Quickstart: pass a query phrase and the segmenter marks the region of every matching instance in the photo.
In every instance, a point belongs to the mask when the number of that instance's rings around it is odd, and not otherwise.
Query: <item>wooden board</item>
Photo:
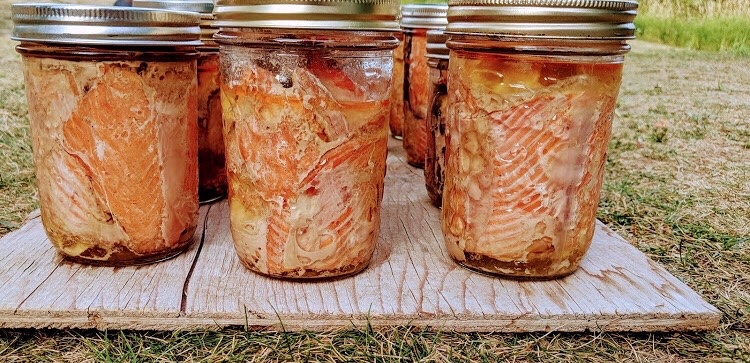
[[[201,226],[194,237],[196,242],[187,252],[169,261],[142,267],[110,268],[83,266],[67,262],[55,253],[45,235],[39,217],[34,217],[20,229],[0,239],[0,249],[8,254],[0,256],[0,327],[11,328],[183,329],[211,329],[234,325],[283,329],[308,329],[315,330],[371,324],[375,326],[410,325],[462,331],[674,331],[714,329],[718,326],[720,313],[691,289],[601,223],[597,227],[593,243],[579,271],[562,280],[541,282],[520,282],[489,277],[468,271],[454,264],[445,251],[439,225],[439,211],[430,204],[423,185],[422,171],[407,166],[402,149],[394,141],[390,145],[380,239],[370,268],[353,277],[324,282],[289,282],[255,275],[244,268],[235,254],[229,231],[227,202],[222,201],[201,208]]]

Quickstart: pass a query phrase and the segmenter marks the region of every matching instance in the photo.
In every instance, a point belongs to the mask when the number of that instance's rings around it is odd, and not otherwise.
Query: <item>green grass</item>
[[[750,18],[738,17],[702,19],[698,18],[673,18],[650,15],[639,15],[636,19],[637,35],[639,39],[658,42],[692,49],[719,52],[729,52],[740,55],[750,56]]]

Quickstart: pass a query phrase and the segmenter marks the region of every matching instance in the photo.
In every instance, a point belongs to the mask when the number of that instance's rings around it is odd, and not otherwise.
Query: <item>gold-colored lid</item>
[[[195,13],[157,10],[125,7],[110,7],[55,4],[20,4],[12,6],[13,33],[11,40],[61,44],[131,46],[200,46],[200,16]]]
[[[359,31],[399,31],[399,26],[397,18],[399,10],[399,1],[395,0],[223,0],[217,0],[214,10],[215,20],[215,26],[226,28],[270,28],[293,29],[348,30]]]
[[[634,39],[635,28],[633,23],[638,5],[637,1],[625,0],[449,0],[448,21],[447,33],[452,34],[492,34],[504,36],[530,38],[591,39]]]
[[[448,5],[440,4],[406,4],[401,7],[401,27],[407,29],[444,29],[448,23],[447,17]]]
[[[426,33],[426,54],[427,58],[444,59],[449,59],[449,50],[446,45],[446,41],[448,40],[448,35],[442,30],[428,30]]]
[[[201,40],[206,45],[216,45],[213,36],[217,30],[213,25],[214,18],[212,13],[215,3],[211,0],[133,0],[132,5],[136,7],[167,10],[178,11],[185,11],[199,13],[201,18],[200,29],[201,27]]]

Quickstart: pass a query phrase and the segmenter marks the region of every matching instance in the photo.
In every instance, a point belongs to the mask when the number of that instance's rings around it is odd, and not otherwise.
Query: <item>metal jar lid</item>
[[[634,38],[635,27],[633,23],[638,5],[637,1],[627,0],[449,0],[448,21],[447,33],[452,34],[489,34],[513,37],[559,39],[585,39],[618,40]]]
[[[201,40],[207,45],[214,45],[213,35],[217,30],[213,25],[214,18],[213,14],[214,2],[211,0],[133,0],[132,5],[136,7],[167,10],[178,11],[185,11],[199,13],[201,20],[200,24],[201,32]]]
[[[199,16],[194,13],[123,7],[84,6],[59,4],[20,4],[12,6],[13,33],[11,39],[19,41],[27,41],[45,43],[83,45],[146,46],[200,46]]]
[[[443,32],[443,30],[428,30],[426,34],[426,54],[427,58],[442,59],[449,60],[449,50],[446,45],[446,41],[448,40],[448,35]]]
[[[132,4],[134,7],[138,7],[158,9],[180,11],[184,11],[200,13],[202,15],[206,14],[211,15],[213,11],[214,5],[213,1],[209,0],[133,0]]]
[[[406,4],[401,7],[401,27],[407,29],[444,29],[448,23],[447,17],[448,6],[441,4]]]
[[[215,26],[226,28],[263,28],[296,29],[345,30],[358,31],[399,31],[398,18],[399,0],[217,0],[214,10],[214,14],[216,19]]]

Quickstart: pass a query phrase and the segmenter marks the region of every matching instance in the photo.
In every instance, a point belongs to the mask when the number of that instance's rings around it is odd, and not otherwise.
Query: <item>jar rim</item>
[[[406,4],[401,6],[401,28],[406,29],[445,29],[448,23],[447,17],[448,5],[444,4]]]
[[[426,54],[427,58],[445,59],[449,59],[449,50],[445,43],[448,39],[448,35],[441,30],[428,30],[426,36]]]
[[[199,13],[203,17],[213,18],[212,14],[214,6],[214,2],[210,0],[132,0],[133,7],[179,11],[185,11]]]
[[[274,48],[311,50],[321,48],[332,50],[373,50],[382,49],[386,50],[396,48],[400,42],[393,32],[388,32],[368,30],[341,30],[281,29],[243,28],[221,28],[214,37],[216,43],[220,46],[270,47]]]
[[[630,51],[630,45],[623,39],[619,40],[581,39],[551,39],[538,38],[532,39],[495,35],[459,34],[461,35],[451,35],[446,44],[449,50],[479,52],[488,52],[502,54],[558,55],[565,56],[575,55],[586,56],[609,56],[622,55]]]
[[[13,32],[11,39],[18,41],[27,41],[45,43],[81,45],[155,46],[200,45],[200,19],[197,13],[137,8],[59,4],[48,4],[33,3],[12,5]]]
[[[638,5],[636,1],[626,0],[450,0],[448,14],[449,24],[446,31],[450,34],[492,34],[523,38],[552,39],[589,39],[612,40],[631,39],[635,38],[635,27],[633,23]]]
[[[198,13],[200,17],[200,29],[201,33],[200,38],[204,46],[215,46],[212,36],[216,33],[217,29],[214,25],[214,18],[213,14],[214,2],[210,0],[133,0],[132,5],[135,7],[166,10],[173,11],[184,11]]]
[[[214,10],[215,26],[219,27],[236,28],[302,29],[333,30],[358,30],[399,31],[398,20],[399,2],[395,0],[243,0],[217,0]]]

